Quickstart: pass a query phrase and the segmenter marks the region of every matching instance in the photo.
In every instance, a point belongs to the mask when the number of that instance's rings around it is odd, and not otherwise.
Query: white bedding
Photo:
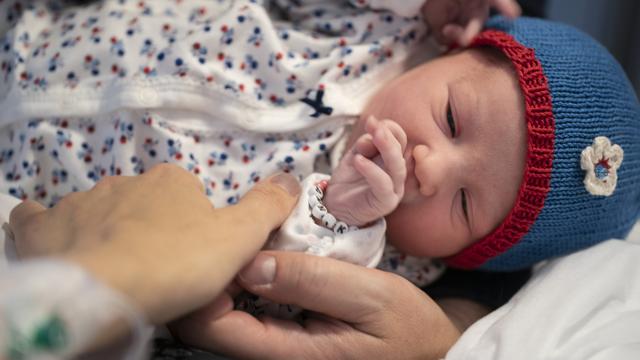
[[[466,331],[447,356],[447,360],[495,359],[500,360],[550,359],[566,360],[575,359],[603,360],[640,359],[640,225],[636,225],[628,241],[611,240],[578,253],[555,260],[537,270],[527,285],[517,293],[511,301],[479,321]],[[10,211],[19,202],[0,193],[0,223],[7,221]],[[0,232],[0,272],[6,265],[6,258],[12,256],[10,251],[6,254],[4,232]]]
[[[588,249],[553,261],[539,269],[526,286],[521,289],[510,302],[487,316],[468,329],[447,356],[446,360],[498,359],[502,360],[547,359],[569,360],[574,359],[607,360],[640,359],[640,225],[636,225],[628,241],[610,240]]]

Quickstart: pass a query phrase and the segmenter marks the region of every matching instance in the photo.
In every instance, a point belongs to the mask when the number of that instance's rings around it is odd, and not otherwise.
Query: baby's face
[[[409,138],[405,155],[408,170],[404,196],[398,208],[387,217],[388,239],[394,246],[411,255],[441,257],[452,255],[487,235],[503,221],[515,202],[523,175],[526,152],[526,127],[524,119],[524,103],[518,83],[517,76],[506,58],[490,49],[477,49],[464,51],[428,62],[392,81],[377,93],[365,110],[354,131],[353,139],[362,133],[364,120],[370,115],[395,121],[403,128]]]

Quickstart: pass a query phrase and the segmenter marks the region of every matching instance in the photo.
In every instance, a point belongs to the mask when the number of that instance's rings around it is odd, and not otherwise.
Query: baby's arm
[[[370,117],[367,121],[365,127],[366,133],[359,138],[343,157],[328,184],[324,201],[329,212],[339,220],[351,225],[362,226],[385,216],[395,209],[404,195],[404,187],[406,176],[406,164],[404,153],[407,144],[406,135],[400,126],[389,120],[380,120]]]

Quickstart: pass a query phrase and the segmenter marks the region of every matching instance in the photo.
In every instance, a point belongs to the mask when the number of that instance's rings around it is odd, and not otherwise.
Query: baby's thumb
[[[231,207],[239,216],[251,219],[252,227],[266,235],[271,231],[281,225],[290,213],[298,199],[301,189],[299,182],[294,176],[284,173],[279,173],[259,182],[248,192],[244,196],[236,206]]]

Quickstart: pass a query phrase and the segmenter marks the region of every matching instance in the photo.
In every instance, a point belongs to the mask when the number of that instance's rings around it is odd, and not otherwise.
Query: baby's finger
[[[373,136],[376,130],[379,126],[380,122],[375,116],[371,115],[367,118],[367,119],[365,123],[365,131]]]
[[[448,24],[443,27],[442,32],[442,36],[445,40],[442,42],[449,44],[455,44],[461,47],[460,40],[463,36],[464,32],[464,28],[457,24]]]
[[[404,152],[405,149],[407,144],[407,136],[406,134],[400,125],[393,121],[388,119],[384,119],[386,120],[382,120],[382,124],[388,128],[391,132],[393,136],[397,139],[401,146],[401,150]]]
[[[376,131],[373,138],[373,142],[380,153],[386,169],[393,182],[393,189],[396,194],[400,194],[403,193],[403,188],[406,176],[406,163],[403,156],[403,152],[399,141],[393,136],[388,128],[382,127]]]
[[[479,34],[487,17],[484,15],[476,17],[473,17],[466,26],[461,45],[465,47],[469,45],[474,38]]]
[[[354,162],[354,167],[365,179],[369,185],[375,197],[379,199],[384,199],[394,195],[393,188],[394,190],[394,185],[390,176],[380,167],[372,161],[360,155],[356,155]]]
[[[500,12],[501,14],[511,18],[517,18],[521,13],[521,9],[519,5],[516,1],[512,0],[491,0],[491,6]]]
[[[373,143],[371,134],[366,134],[360,136],[354,145],[354,149],[356,153],[360,154],[367,158],[372,158],[378,155],[378,150]]]

